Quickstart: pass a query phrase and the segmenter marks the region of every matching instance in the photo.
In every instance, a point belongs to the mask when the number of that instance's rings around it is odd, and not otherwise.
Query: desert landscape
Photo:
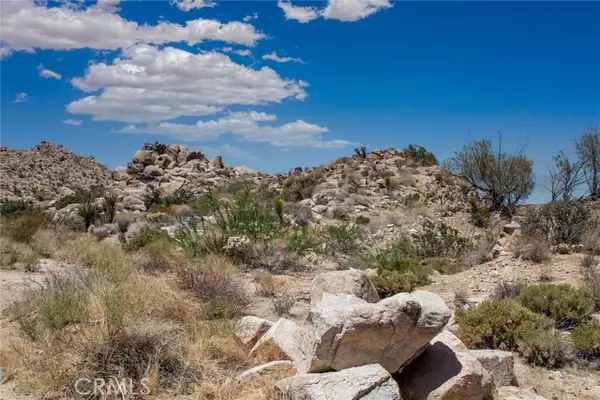
[[[530,188],[531,163],[525,155],[496,152],[487,141],[471,142],[441,167],[434,155],[418,145],[370,151],[357,147],[351,155],[314,168],[294,168],[287,174],[269,176],[246,167],[228,168],[220,156],[209,159],[201,152],[157,142],[144,145],[126,166],[113,171],[48,141],[28,150],[0,149],[2,181],[1,298],[0,396],[4,399],[120,398],[243,399],[598,399],[600,395],[600,283],[597,207],[592,195],[575,198],[572,184],[595,171],[581,151],[578,160],[557,160],[552,201],[543,205],[521,205]],[[578,141],[600,143],[599,133],[591,128]]]

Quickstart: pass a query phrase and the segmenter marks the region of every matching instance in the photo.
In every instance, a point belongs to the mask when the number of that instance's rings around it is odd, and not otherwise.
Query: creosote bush
[[[528,328],[524,327],[519,330],[517,339],[519,351],[527,362],[535,365],[551,369],[563,367],[567,360],[567,348],[560,333],[549,329]]]
[[[576,326],[593,312],[593,304],[591,296],[588,291],[575,288],[569,285],[543,284],[539,284],[526,287],[521,290],[518,299],[522,305],[536,313],[544,315],[554,320],[558,328],[566,328]]]
[[[544,263],[549,261],[551,257],[551,251],[550,246],[547,241],[543,238],[532,236],[523,236],[518,238],[517,238],[513,244],[512,249],[515,256],[520,258],[538,263]]]
[[[600,323],[596,321],[590,321],[582,324],[575,328],[571,333],[573,344],[578,356],[586,360],[598,362],[598,367],[600,367]]]
[[[546,239],[553,245],[562,243],[571,244],[580,244],[586,231],[592,226],[596,224],[587,205],[579,201],[573,200],[568,200],[564,201],[555,201],[541,206],[537,208],[529,207],[521,223],[521,228],[524,235],[531,237],[538,237]]]

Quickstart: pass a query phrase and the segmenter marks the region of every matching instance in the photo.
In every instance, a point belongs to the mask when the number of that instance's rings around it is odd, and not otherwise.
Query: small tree
[[[583,171],[588,188],[590,197],[593,199],[600,199],[600,132],[597,126],[596,128],[591,128],[575,142],[575,146]]]
[[[559,201],[557,200],[567,201],[572,199],[574,191],[584,182],[583,169],[583,163],[579,161],[571,161],[562,151],[553,157],[554,165],[549,168],[551,201]]]
[[[534,186],[533,173],[533,162],[520,151],[513,154],[504,153],[501,149],[501,141],[497,152],[493,151],[491,140],[480,140],[467,144],[451,158],[447,160],[445,166],[453,173],[466,179],[490,201],[491,209],[500,211],[513,211],[515,205],[527,198]]]
[[[361,146],[354,149],[354,151],[353,158],[358,159],[365,159],[367,156],[366,146]]]

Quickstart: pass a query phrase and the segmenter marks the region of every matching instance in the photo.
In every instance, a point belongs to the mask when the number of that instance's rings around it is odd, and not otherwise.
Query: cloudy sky
[[[508,147],[526,143],[531,156],[538,162],[538,172],[542,174],[553,152],[570,147],[570,142],[586,128],[600,123],[600,2],[500,2],[390,2],[386,0],[329,0],[325,2],[176,0],[170,1],[122,1],[114,0],[49,2],[1,1],[1,144],[25,149],[45,140],[61,143],[76,152],[93,156],[110,167],[124,164],[144,142],[156,140],[187,145],[223,155],[227,164],[245,164],[270,172],[284,172],[297,165],[310,166],[350,153],[358,143],[372,148],[403,147],[409,143],[423,144],[444,160],[470,138],[495,137],[500,130]]]

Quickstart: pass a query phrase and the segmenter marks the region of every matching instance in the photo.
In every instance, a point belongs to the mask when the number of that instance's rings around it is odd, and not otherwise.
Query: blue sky
[[[267,172],[284,172],[297,165],[312,166],[351,153],[354,146],[362,143],[370,148],[403,147],[410,143],[422,144],[444,160],[470,139],[495,138],[499,130],[508,149],[525,144],[541,181],[554,152],[571,149],[572,140],[588,128],[600,124],[600,2],[391,2],[384,0],[333,0],[322,2],[231,1],[212,3],[200,0],[103,2],[64,2],[58,3],[2,2],[1,143],[9,147],[28,148],[44,140],[60,143],[77,153],[90,155],[111,168],[125,164],[144,142],[158,140],[203,149],[211,155],[221,153],[228,165],[248,165]],[[543,198],[541,191],[531,198]]]

